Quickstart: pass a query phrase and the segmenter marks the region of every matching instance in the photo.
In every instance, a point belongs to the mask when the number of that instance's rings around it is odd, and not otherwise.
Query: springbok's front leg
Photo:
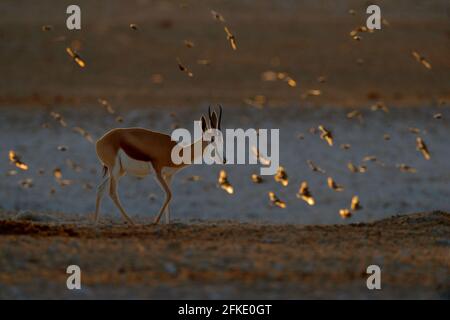
[[[166,224],[169,224],[170,222],[170,203],[169,203],[166,208],[165,213]],[[164,178],[166,182],[169,187],[170,189],[171,187],[171,182],[173,174],[168,174],[164,176]]]
[[[161,186],[164,190],[166,193],[166,197],[165,201],[160,210],[154,222],[154,225],[158,223],[162,215],[168,206],[172,196],[170,188],[166,181],[163,177],[160,170],[155,170],[156,174],[156,177]]]

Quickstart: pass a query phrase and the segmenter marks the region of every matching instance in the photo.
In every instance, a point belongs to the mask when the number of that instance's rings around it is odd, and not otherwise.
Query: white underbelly
[[[126,174],[141,177],[151,174],[153,171],[153,169],[150,162],[141,161],[130,158],[121,148],[118,153],[119,161],[120,159],[121,168],[125,175]]]

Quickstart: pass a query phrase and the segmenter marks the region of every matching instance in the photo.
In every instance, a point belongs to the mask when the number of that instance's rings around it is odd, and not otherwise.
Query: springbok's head
[[[211,106],[208,107],[208,117],[209,121],[208,122],[204,116],[201,117],[201,121],[202,129],[203,133],[209,132],[211,134],[210,137],[211,144],[215,150],[215,154],[219,157],[220,161],[224,164],[227,162],[223,154],[223,139],[221,131],[222,109],[221,105],[219,105],[219,111],[218,116],[215,110],[211,112]]]

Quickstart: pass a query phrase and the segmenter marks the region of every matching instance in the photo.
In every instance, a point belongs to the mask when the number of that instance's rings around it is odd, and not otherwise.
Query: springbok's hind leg
[[[108,177],[103,180],[103,182],[97,187],[96,205],[94,217],[94,224],[97,224],[99,216],[99,212],[102,199],[104,195],[104,193],[109,181],[109,177]]]
[[[131,218],[128,216],[121,204],[119,197],[117,193],[117,180],[114,176],[110,176],[110,196],[116,206],[120,211],[122,215],[129,224],[134,225],[135,225]]]
[[[160,210],[154,222],[154,225],[158,223],[162,215],[168,206],[172,195],[169,187],[166,181],[163,177],[160,171],[156,170],[155,171],[156,179],[157,179],[163,189],[166,193],[166,196],[165,201]]]

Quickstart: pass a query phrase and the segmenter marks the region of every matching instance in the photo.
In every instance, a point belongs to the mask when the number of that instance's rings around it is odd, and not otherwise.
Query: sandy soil
[[[118,224],[105,224],[96,229],[84,218],[36,214],[18,219],[5,219],[12,214],[3,212],[0,227],[0,298],[149,298],[153,299],[176,298],[286,298],[355,298],[359,299],[412,298],[450,299],[450,213],[436,212],[399,216],[367,224],[315,226],[302,226],[238,223],[229,221],[178,223],[170,225],[148,225],[149,221],[139,221],[143,224],[133,228]],[[77,292],[67,290],[65,268],[71,264],[78,264],[82,271],[82,290]],[[366,267],[372,264],[380,265],[382,272],[382,290],[372,292],[366,288]],[[62,218],[64,222],[29,221]]]

